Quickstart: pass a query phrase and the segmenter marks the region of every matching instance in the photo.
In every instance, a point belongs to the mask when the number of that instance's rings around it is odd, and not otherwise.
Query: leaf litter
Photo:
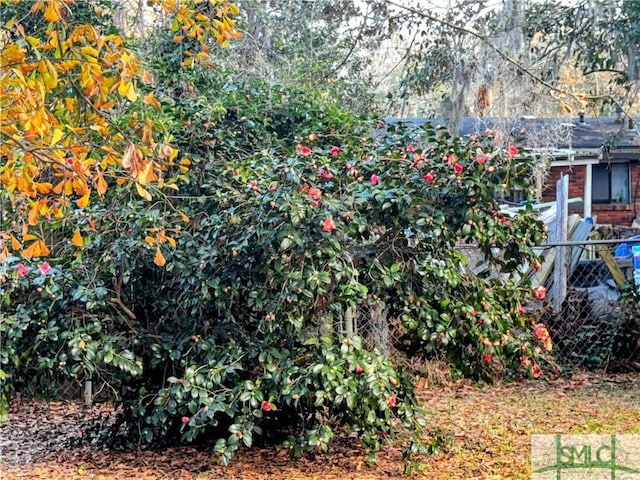
[[[400,440],[378,455],[378,463],[373,467],[366,462],[366,455],[354,438],[341,434],[333,444],[328,454],[308,456],[299,460],[290,459],[285,449],[274,447],[240,451],[228,467],[220,466],[212,455],[212,446],[178,446],[159,451],[147,450],[128,452],[110,451],[88,442],[79,442],[84,424],[109,412],[112,406],[103,404],[86,409],[78,402],[50,402],[31,400],[14,405],[8,421],[0,425],[0,479],[143,480],[300,480],[373,480],[415,478],[421,479],[522,480],[530,478],[530,435],[535,434],[601,433],[640,434],[640,378],[638,374],[610,375],[581,373],[548,382],[523,382],[480,385],[465,381],[419,382],[418,395],[427,413],[428,426],[423,435],[429,454],[416,457],[409,463],[401,456],[404,445]]]

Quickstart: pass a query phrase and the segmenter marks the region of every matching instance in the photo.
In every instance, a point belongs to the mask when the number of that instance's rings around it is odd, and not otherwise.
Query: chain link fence
[[[559,245],[544,246],[540,249],[545,259],[546,273],[534,279],[534,283],[545,285],[549,293],[548,301],[539,312],[542,321],[547,327],[553,340],[555,358],[567,372],[579,368],[603,369],[611,371],[640,371],[640,308],[637,302],[625,301],[625,296],[620,293],[625,289],[640,288],[640,279],[634,280],[634,263],[631,246],[640,244],[640,235],[637,242],[626,240],[590,240]],[[392,352],[402,332],[397,320],[391,319],[383,305],[369,305],[363,304],[357,308],[352,324],[353,333],[363,338],[366,347],[379,349],[386,353]],[[554,276],[553,266],[555,257],[561,247],[565,248],[567,270],[565,280],[567,288],[562,290],[563,299],[554,302]],[[467,258],[473,272],[483,269],[482,257],[477,247],[470,245],[459,245],[460,250]]]
[[[631,246],[640,244],[640,237],[637,241],[621,240],[569,242],[569,262],[566,284],[566,296],[556,302],[548,304],[542,313],[541,319],[547,326],[555,346],[555,358],[566,368],[584,367],[620,371],[640,371],[640,309],[637,302],[629,301],[623,293],[625,289],[640,288],[635,269]],[[558,249],[566,245],[545,247],[545,257],[555,257]],[[553,275],[546,280],[548,291],[553,291]]]

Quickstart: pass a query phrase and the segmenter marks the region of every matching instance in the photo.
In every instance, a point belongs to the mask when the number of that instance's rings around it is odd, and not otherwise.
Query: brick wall
[[[640,214],[640,163],[631,161],[630,170],[630,191],[631,201],[630,205],[610,204],[592,204],[592,215],[597,217],[598,224],[609,224],[627,226],[631,225],[636,216]],[[555,201],[555,186],[562,174],[569,175],[569,198],[584,198],[585,166],[579,165],[570,167],[566,166],[558,167],[552,167],[546,181],[546,188],[543,193],[542,202]],[[569,213],[583,214],[583,208],[581,204],[576,206],[570,206]]]

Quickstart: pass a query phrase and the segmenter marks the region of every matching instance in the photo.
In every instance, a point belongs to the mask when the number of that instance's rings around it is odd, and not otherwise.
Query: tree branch
[[[428,13],[423,12],[415,8],[399,4],[392,0],[383,0],[388,4],[410,12],[422,18],[428,19],[452,29],[469,35],[479,40],[496,53],[501,58],[515,67],[521,72],[528,76],[535,81],[551,90],[568,95],[568,93],[547,82],[539,76],[529,70],[497,47],[485,36],[473,30],[453,23]]]

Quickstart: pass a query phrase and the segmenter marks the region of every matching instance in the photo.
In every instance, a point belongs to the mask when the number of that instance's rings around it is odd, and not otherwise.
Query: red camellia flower
[[[389,398],[388,403],[389,407],[393,408],[394,407],[397,405],[397,397],[395,393]]]
[[[481,165],[483,165],[485,164],[487,160],[487,156],[483,153],[476,155],[476,162]]]
[[[322,192],[319,188],[312,187],[308,190],[308,194],[311,199],[315,201],[320,201],[322,198]]]
[[[330,233],[332,233],[336,228],[333,219],[330,217],[328,217],[324,220],[323,225],[323,231]]]
[[[542,300],[546,297],[546,288],[542,286],[539,286],[534,289],[535,295],[537,299]]]
[[[519,306],[518,309],[518,313],[521,314],[525,314],[526,312],[526,308],[523,306]]]
[[[185,416],[183,416],[181,420],[182,420],[182,423],[186,423],[185,424],[189,422],[189,417]]]
[[[333,177],[333,176],[332,172],[323,168],[319,168],[317,171],[317,173],[327,180],[331,180]]]
[[[415,147],[411,144],[407,146],[406,149],[407,152],[411,153],[415,152]]]
[[[431,171],[423,176],[424,180],[431,184],[434,182],[435,178],[434,174]]]
[[[507,153],[509,157],[513,159],[514,158],[519,154],[518,149],[517,147],[513,145],[509,145],[507,149]]]
[[[177,382],[181,385],[185,384],[184,383],[184,381],[181,377]]]
[[[28,271],[28,267],[21,263],[20,262],[17,266],[17,271],[18,277],[22,278],[23,277],[27,275]]]
[[[359,365],[356,365],[355,370],[354,370],[356,374],[361,374],[363,372],[363,368]]]
[[[48,262],[44,262],[39,268],[39,272],[43,275],[46,275],[51,269],[51,268]]]
[[[272,410],[273,406],[270,402],[266,401],[262,401],[261,404],[261,409],[266,412],[268,412]]]
[[[461,164],[457,163],[455,163],[453,167],[456,174],[459,174],[463,172],[464,168]]]
[[[489,363],[490,362],[492,361],[492,356],[489,354],[485,354],[483,358],[485,362]]]
[[[340,154],[341,150],[341,148],[337,146],[332,146],[329,151],[330,155],[334,157]]]
[[[540,377],[541,373],[540,369],[534,364],[532,367],[533,375],[534,379],[536,379]]]
[[[299,145],[299,151],[301,155],[306,156],[310,155],[312,153],[311,148],[307,147],[309,146]]]
[[[378,175],[374,174],[372,174],[370,180],[372,185],[378,185],[380,178]]]

